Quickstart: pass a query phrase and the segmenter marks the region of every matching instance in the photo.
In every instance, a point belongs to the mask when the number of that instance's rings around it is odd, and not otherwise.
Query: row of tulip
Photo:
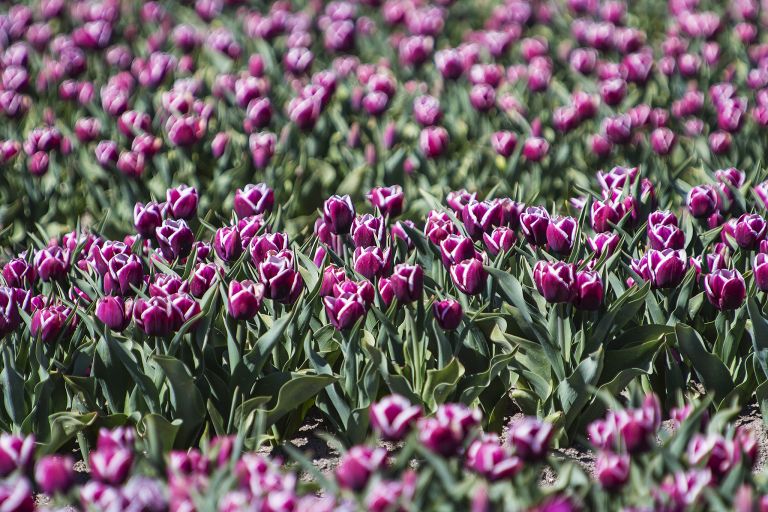
[[[375,511],[405,510],[421,502],[431,508],[458,507],[476,512],[495,510],[569,511],[588,510],[687,510],[718,506],[741,512],[765,508],[767,500],[751,470],[759,455],[756,436],[746,428],[723,428],[729,413],[722,413],[707,421],[705,406],[692,404],[672,411],[672,432],[659,430],[662,418],[658,398],[649,394],[638,408],[615,408],[589,426],[589,440],[598,452],[593,475],[550,448],[554,426],[531,417],[512,421],[503,439],[483,431],[481,412],[458,403],[439,406],[434,415],[422,417],[422,409],[395,394],[372,405],[370,416],[375,436],[343,452],[331,475],[320,473],[298,448],[288,450],[290,464],[258,452],[243,451],[244,431],[240,436],[214,437],[202,450],[172,451],[167,455],[154,451],[154,434],[138,435],[130,428],[100,429],[87,460],[88,473],[76,473],[72,456],[36,454],[35,438],[0,434],[0,504],[6,512],[35,511],[35,492],[46,493],[48,501],[40,510],[83,510],[190,511],[199,510],[279,512],[364,509]],[[557,481],[540,487],[534,486],[545,466],[556,473]],[[385,448],[381,440],[397,441],[396,447]],[[298,478],[305,471],[312,481]]]

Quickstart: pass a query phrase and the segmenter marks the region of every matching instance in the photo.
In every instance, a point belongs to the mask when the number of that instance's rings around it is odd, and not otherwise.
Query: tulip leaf
[[[206,409],[204,400],[187,366],[179,360],[169,356],[155,355],[152,359],[159,365],[165,375],[170,395],[171,408],[176,418],[183,420],[177,440],[181,444],[186,445],[192,441],[198,432],[205,418]]]
[[[588,402],[591,396],[590,388],[596,385],[600,377],[603,368],[605,351],[601,347],[578,365],[572,374],[557,387],[557,397],[565,415],[564,423],[567,430]]]
[[[707,350],[698,332],[686,324],[679,323],[675,328],[678,344],[682,353],[691,361],[693,369],[701,376],[703,383],[707,390],[713,392],[717,403],[721,402],[726,395],[733,389],[734,383],[727,368],[719,358]]]
[[[755,356],[765,376],[768,377],[768,321],[763,315],[754,297],[749,297],[747,303],[747,307],[751,321],[752,327],[752,340]]]
[[[4,406],[11,420],[15,424],[21,424],[25,416],[24,389],[24,377],[16,370],[11,358],[10,347],[8,344],[3,344],[2,349],[3,370],[0,373],[0,384],[2,384]]]

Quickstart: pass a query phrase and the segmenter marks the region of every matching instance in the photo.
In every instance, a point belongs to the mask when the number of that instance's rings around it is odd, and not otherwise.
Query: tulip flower
[[[700,185],[692,188],[689,192],[687,198],[687,204],[689,212],[696,218],[704,218],[714,213],[718,203],[718,194],[715,188],[710,185]]]
[[[547,246],[550,251],[560,254],[569,254],[575,242],[576,233],[578,226],[577,221],[571,217],[552,217],[546,229]]]
[[[398,216],[403,212],[404,198],[404,194],[402,188],[398,184],[390,187],[379,187],[373,188],[367,196],[372,205],[376,208],[385,216],[390,219]]]
[[[558,262],[551,263],[540,261],[534,266],[534,282],[539,293],[550,303],[569,303],[575,300],[578,292],[577,288],[576,269],[574,265],[558,261]]]
[[[483,266],[483,260],[473,257],[461,261],[455,264],[450,267],[450,275],[453,283],[459,291],[467,295],[475,295],[481,292],[487,278],[487,273]]]
[[[134,460],[132,452],[127,449],[124,448],[120,449],[101,449],[90,452],[89,460],[91,471],[93,478],[101,482],[112,485],[118,485],[124,482],[127,478]]]
[[[668,249],[672,249],[676,250],[683,249],[685,245],[685,235],[681,229],[674,225],[654,224],[649,223],[647,231],[649,244],[650,248],[661,251]]]
[[[350,232],[355,247],[361,247],[380,246],[384,244],[385,238],[385,225],[383,217],[378,217],[368,214],[358,215],[354,220],[351,227]]]
[[[249,216],[262,214],[271,212],[274,204],[274,191],[263,183],[246,185],[243,189],[238,189],[235,194],[234,205],[234,210],[239,219],[242,219]]]
[[[240,255],[243,249],[239,233],[237,227],[225,226],[218,229],[215,234],[213,246],[217,255],[225,262],[234,262]]]
[[[334,195],[327,199],[324,204],[323,213],[324,220],[331,230],[332,234],[342,235],[347,234],[351,227],[355,217],[355,210],[353,205],[349,196],[342,196]]]
[[[433,314],[438,325],[443,329],[448,331],[456,329],[459,325],[463,316],[463,309],[460,303],[452,298],[440,301],[435,301],[432,306]]]
[[[762,291],[768,291],[768,254],[763,253],[761,252],[756,255],[753,262],[752,268],[755,279],[756,286]]]
[[[170,261],[186,258],[190,254],[194,241],[194,235],[188,225],[184,220],[165,220],[160,227],[156,228],[155,233],[162,253],[165,258]]]
[[[768,230],[768,225],[764,219],[759,215],[755,214],[742,214],[736,222],[733,237],[736,243],[741,249],[752,250],[757,248],[759,244],[765,237]]]
[[[48,455],[40,459],[35,466],[35,480],[42,491],[48,495],[52,495],[58,493],[66,493],[74,483],[74,460],[68,456]]]
[[[718,269],[705,276],[704,287],[707,298],[711,304],[721,311],[738,309],[744,303],[746,296],[746,284],[741,274],[736,270]]]
[[[353,326],[359,319],[365,316],[366,312],[366,304],[359,295],[347,292],[343,292],[335,296],[327,296],[323,298],[326,313],[331,324],[338,330],[346,330]]]
[[[649,249],[644,257],[647,261],[648,277],[651,282],[652,287],[661,289],[666,288],[673,288],[680,284],[685,274],[687,267],[685,252],[681,250],[666,249],[661,251]]]
[[[181,184],[178,188],[169,188],[166,193],[166,202],[170,215],[174,218],[187,220],[194,216],[197,212],[198,200],[198,195],[197,190],[193,187],[189,187]]]
[[[372,475],[386,466],[386,451],[382,448],[371,448],[364,446],[354,446],[343,455],[335,471],[336,478],[340,486],[344,488],[356,491],[360,491],[365,487]]]
[[[595,468],[595,472],[598,480],[603,488],[613,491],[618,489],[624,486],[628,480],[631,461],[628,455],[624,454],[616,454],[609,452],[601,452],[598,456]]]
[[[402,440],[415,423],[422,413],[422,409],[417,405],[413,405],[405,398],[399,395],[392,394],[371,405],[370,412],[371,427],[384,439],[394,441]]]
[[[498,437],[494,435],[487,434],[482,437],[472,442],[467,451],[466,460],[465,464],[467,468],[487,478],[491,481],[495,481],[510,478],[519,472],[523,467],[523,463],[520,458],[511,454],[509,448],[500,444]]]
[[[173,327],[179,324],[177,313],[173,308],[171,302],[165,297],[153,297],[147,300],[139,298],[134,302],[133,313],[133,318],[136,326],[146,334],[152,336],[158,336],[162,337],[167,336],[173,332]]]
[[[67,321],[72,311],[64,305],[60,306],[49,306],[35,311],[32,320],[30,331],[33,336],[39,336],[42,341],[48,344],[53,342],[68,329]]]
[[[550,217],[547,211],[543,208],[534,206],[526,208],[520,217],[520,221],[521,229],[526,240],[529,244],[537,246],[543,246],[546,242],[546,235],[550,221]]]
[[[206,292],[210,289],[218,277],[218,269],[216,265],[212,263],[208,263],[208,264],[200,262],[194,268],[190,277],[189,286],[189,291],[192,296],[198,298],[202,298]]]
[[[246,320],[254,318],[258,312],[265,294],[265,288],[263,284],[259,283],[255,283],[249,280],[241,281],[232,280],[229,284],[228,291],[228,299],[227,310],[229,315],[236,320]]]
[[[438,126],[430,126],[422,129],[419,139],[419,145],[422,152],[427,159],[436,159],[446,151],[449,140],[448,132],[445,128]]]
[[[125,300],[121,297],[105,296],[98,300],[95,313],[98,319],[110,329],[114,331],[121,332],[127,328],[132,318],[133,302],[131,299]]]
[[[604,287],[601,279],[598,273],[591,271],[578,271],[576,277],[576,286],[577,292],[575,304],[578,308],[586,310],[598,310],[602,304],[604,296]]]
[[[542,459],[546,454],[551,440],[554,433],[554,428],[550,423],[544,422],[532,417],[527,417],[517,421],[513,421],[510,425],[508,442],[513,446],[516,455],[527,461],[534,461]]]

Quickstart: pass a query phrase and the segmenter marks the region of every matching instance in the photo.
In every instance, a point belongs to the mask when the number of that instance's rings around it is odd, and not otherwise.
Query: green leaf
[[[7,344],[3,344],[2,355],[3,365],[3,369],[0,373],[0,384],[2,384],[4,406],[12,421],[16,425],[20,425],[26,416],[26,409],[24,401],[25,392],[24,385],[24,379],[20,373],[16,371],[11,357],[10,348]]]
[[[567,431],[591,397],[591,388],[596,385],[602,372],[604,357],[604,350],[600,348],[579,364],[574,371],[566,380],[561,382],[557,389],[557,396],[565,416],[564,424]]]
[[[752,340],[755,356],[765,376],[768,377],[768,320],[763,316],[758,304],[753,297],[749,297],[747,303],[747,307],[751,321],[752,327]]]
[[[712,391],[718,404],[733,389],[734,383],[728,370],[719,358],[707,350],[699,334],[688,325],[680,323],[675,328],[678,344],[682,353],[690,360],[694,369],[701,377],[704,385],[708,391]]]
[[[188,368],[179,360],[169,356],[156,355],[152,358],[160,367],[165,375],[170,394],[170,400],[171,408],[175,416],[183,421],[178,433],[178,440],[180,445],[187,445],[192,443],[197,435],[205,418],[206,409],[204,400]]]

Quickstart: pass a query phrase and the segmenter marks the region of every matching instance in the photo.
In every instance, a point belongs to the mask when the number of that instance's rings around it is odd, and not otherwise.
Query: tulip
[[[575,304],[579,309],[588,310],[599,310],[602,304],[604,295],[604,289],[602,281],[598,273],[593,271],[577,271],[576,281],[577,295],[575,300]]]
[[[382,448],[372,448],[365,446],[354,446],[343,455],[335,471],[336,479],[341,487],[355,491],[359,491],[364,489],[372,475],[386,466],[386,450]]]
[[[481,418],[479,411],[459,404],[446,404],[438,407],[434,417],[423,418],[418,421],[419,440],[430,450],[445,457],[453,456],[461,449],[466,439],[479,424]]]
[[[500,445],[497,435],[487,434],[472,442],[467,451],[466,460],[466,467],[487,478],[491,481],[495,481],[510,478],[519,472],[523,468],[523,463],[521,459],[511,454],[509,449],[505,446]]]
[[[540,261],[534,266],[534,281],[537,289],[547,302],[554,303],[568,303],[572,302],[576,299],[578,291],[577,287],[576,270],[574,265],[559,261],[551,263]]]
[[[468,204],[476,202],[477,193],[471,193],[464,189],[449,192],[446,197],[446,202],[453,211],[458,214],[462,214],[465,208]]]
[[[64,306],[50,306],[35,311],[32,320],[30,331],[33,336],[40,336],[40,339],[46,344],[54,342],[67,328],[67,321],[72,311]]]
[[[189,187],[181,184],[178,188],[169,188],[166,193],[166,202],[171,216],[176,219],[188,219],[194,216],[197,212],[198,200],[198,195],[197,190],[193,187]]]
[[[523,145],[522,154],[528,160],[535,162],[542,160],[547,154],[549,150],[549,143],[544,138],[536,136],[527,138]]]
[[[25,472],[30,469],[34,459],[35,441],[34,436],[20,437],[20,436],[7,433],[2,433],[0,436],[0,477],[8,477],[13,471],[18,470]]]
[[[550,251],[560,254],[570,254],[575,241],[578,225],[576,220],[571,217],[552,217],[546,229],[547,246]]]
[[[688,459],[690,464],[694,466],[703,466],[711,471],[716,477],[721,478],[728,474],[738,463],[741,455],[736,444],[733,440],[728,440],[716,433],[712,433],[707,435],[699,434],[695,434],[688,445]]]
[[[391,279],[384,277],[380,277],[378,283],[378,288],[379,294],[385,307],[389,307],[395,299],[395,292],[392,283]]]
[[[609,452],[601,452],[596,460],[595,471],[598,480],[603,488],[613,491],[618,489],[624,486],[628,480],[630,467],[630,457],[625,454],[616,454]]]
[[[150,202],[145,205],[142,203],[136,203],[134,210],[134,226],[138,234],[144,237],[149,237],[154,235],[157,228],[162,224],[163,216],[163,207],[155,202]]]
[[[437,244],[452,234],[458,234],[458,229],[449,216],[443,212],[433,210],[428,213],[424,230],[425,235],[429,238],[432,243]]]
[[[133,454],[129,449],[122,448],[120,449],[101,449],[90,452],[89,460],[92,477],[96,480],[103,483],[111,485],[119,485],[126,481],[133,463]]]
[[[333,265],[329,265],[323,269],[323,275],[319,295],[322,297],[333,295],[335,286],[346,281],[346,273],[344,269]]]
[[[438,99],[432,96],[426,95],[416,97],[413,103],[413,112],[415,120],[424,127],[437,125],[442,117],[442,112],[440,108],[440,104]]]
[[[234,203],[234,210],[239,219],[255,215],[271,212],[274,204],[274,191],[263,183],[246,185],[243,189],[238,189],[235,194]]]
[[[619,245],[620,239],[619,235],[614,233],[608,233],[604,232],[602,233],[598,233],[596,236],[587,238],[587,244],[590,250],[595,253],[595,258],[600,258],[604,253],[608,256],[611,256]]]
[[[435,159],[442,155],[446,150],[448,145],[449,137],[447,130],[440,126],[429,126],[431,127],[426,127],[421,130],[419,140],[419,145],[422,152],[427,159]]]
[[[14,512],[32,512],[37,509],[35,498],[31,484],[24,476],[18,475],[0,481],[0,508],[5,511]]]
[[[235,227],[225,226],[218,229],[215,234],[213,246],[217,255],[225,262],[235,262],[241,253],[243,249],[238,229]]]
[[[668,288],[673,288],[681,283],[686,271],[686,259],[685,252],[681,250],[666,249],[661,251],[651,249],[646,252],[644,257],[647,263],[648,274],[648,278],[651,282],[652,287],[659,289]]]
[[[655,129],[651,134],[650,141],[653,151],[660,155],[668,155],[672,150],[676,141],[674,133],[670,129],[663,127]]]
[[[379,277],[387,272],[391,264],[391,254],[390,249],[382,250],[380,247],[373,246],[369,247],[358,247],[353,253],[354,270],[366,278],[372,281],[375,277]]]
[[[361,247],[380,246],[384,244],[385,238],[385,226],[384,219],[380,217],[375,217],[369,214],[365,214],[356,216],[353,222],[350,231],[355,247]]]
[[[674,225],[656,224],[652,225],[649,223],[647,232],[648,234],[649,245],[652,249],[659,250],[672,249],[676,250],[683,249],[685,245],[685,235],[681,229]]]
[[[514,230],[504,226],[493,228],[492,234],[484,233],[483,235],[483,239],[488,252],[494,257],[500,253],[505,253],[511,249],[517,241],[517,236],[514,231]]]
[[[517,144],[517,137],[514,132],[506,131],[496,131],[491,136],[491,144],[496,153],[506,158],[511,156]]]
[[[768,230],[768,225],[764,219],[759,215],[755,214],[743,214],[738,219],[735,226],[733,238],[738,246],[743,249],[748,250],[756,249],[760,243],[765,237]]]
[[[258,267],[267,257],[270,251],[278,252],[289,249],[289,241],[287,235],[278,231],[277,233],[270,233],[254,236],[250,241],[249,248],[251,259],[254,265]]]
[[[542,207],[533,206],[526,208],[520,217],[520,224],[524,237],[529,244],[536,246],[543,246],[547,240],[547,232],[550,219],[548,212]]]
[[[690,213],[696,218],[705,218],[715,212],[718,202],[718,194],[715,188],[710,185],[700,185],[692,188],[689,192],[687,198],[687,205]]]
[[[501,204],[497,202],[485,201],[481,202],[475,201],[465,205],[462,214],[462,220],[466,230],[470,237],[475,240],[481,239],[484,233],[489,233],[494,227],[501,226],[504,221],[504,212]]]
[[[144,272],[141,261],[136,255],[125,253],[117,253],[109,261],[107,266],[108,270],[103,279],[104,293],[112,295],[133,295],[135,288],[141,288],[143,284]]]
[[[398,184],[390,187],[377,187],[371,190],[367,197],[373,206],[378,209],[380,213],[390,219],[400,215],[403,211],[404,199],[403,189]]]
[[[514,447],[516,456],[517,455],[526,461],[534,461],[541,460],[547,453],[551,439],[554,433],[554,429],[551,424],[532,417],[527,417],[518,421],[514,421],[510,424],[508,442]]]
[[[756,286],[762,291],[768,291],[768,254],[766,254],[761,252],[756,255],[754,259],[752,268],[755,279]]]
[[[409,303],[418,300],[421,296],[423,292],[423,270],[421,266],[402,263],[395,267],[390,280],[395,296],[400,303]]]
[[[277,142],[275,134],[267,132],[261,132],[257,133],[252,133],[249,138],[249,148],[254,166],[258,169],[264,169],[268,164],[274,155]]]
[[[34,262],[36,272],[42,281],[46,282],[64,279],[69,271],[70,267],[70,252],[57,246],[53,246],[39,250],[35,253]]]
[[[458,50],[449,48],[444,50],[437,51],[435,54],[435,64],[443,77],[449,80],[454,80],[460,77],[464,70],[464,65],[463,60]]]
[[[746,286],[742,275],[736,270],[718,269],[705,276],[704,287],[707,298],[711,304],[721,311],[738,309],[744,303],[746,296]]]
[[[265,287],[265,295],[271,299],[284,304],[292,304],[297,299],[303,288],[303,280],[300,273],[295,269],[293,252],[289,250],[282,250],[278,252],[269,252],[264,260],[258,265],[258,272],[262,283]]]
[[[467,295],[475,295],[480,293],[486,282],[487,274],[480,259],[473,257],[452,265],[450,268],[450,273],[453,283],[459,291]]]
[[[383,398],[370,406],[370,420],[372,429],[378,433],[384,440],[397,441],[402,440],[415,423],[422,413],[421,407],[417,405],[413,405],[405,398],[399,395],[394,394]]]
[[[591,210],[591,224],[593,229],[599,233],[610,231],[613,225],[618,224],[626,212],[625,211],[622,203],[608,199],[603,201],[597,200],[592,203]]]
[[[343,292],[335,296],[327,296],[323,298],[326,314],[332,325],[338,330],[346,330],[352,327],[361,318],[365,316],[366,312],[366,304],[359,295],[347,292]]]
[[[193,233],[184,220],[165,220],[160,227],[156,228],[155,233],[163,256],[168,260],[182,259],[187,257],[190,253],[195,239]]]
[[[131,299],[125,300],[121,297],[105,296],[98,300],[95,313],[98,319],[110,329],[114,331],[121,332],[127,328],[132,318],[133,301]]]
[[[58,493],[66,493],[74,483],[74,460],[68,456],[49,455],[41,458],[35,466],[35,480],[42,491],[48,495],[52,495]]]
[[[207,291],[211,288],[218,276],[218,269],[216,265],[212,263],[205,264],[207,263],[199,262],[191,273],[189,284],[189,291],[192,296],[198,298],[202,298]]]
[[[463,316],[463,310],[461,304],[457,301],[453,299],[448,299],[440,301],[435,301],[432,307],[434,316],[438,325],[444,330],[453,330],[457,328],[460,323]]]
[[[490,85],[486,84],[476,84],[471,88],[469,96],[471,105],[477,110],[481,112],[488,112],[495,104],[496,97],[494,88]]]
[[[355,210],[350,198],[348,195],[341,196],[335,195],[327,199],[324,204],[323,211],[323,216],[325,223],[329,226],[332,233],[338,235],[343,235],[348,233],[351,227],[355,217]]]
[[[229,135],[225,132],[220,132],[215,135],[211,144],[211,149],[212,155],[215,159],[219,159],[223,156],[225,151],[229,144],[230,139]]]
[[[175,311],[172,306],[170,301],[165,297],[153,297],[147,300],[139,298],[134,302],[133,313],[133,318],[137,327],[147,335],[164,337],[172,333],[174,326],[179,324]]]
[[[37,273],[34,265],[31,265],[24,257],[18,257],[10,260],[2,269],[2,275],[7,285],[11,287],[20,288],[32,287],[37,280]]]
[[[265,292],[265,288],[263,284],[259,283],[255,283],[249,280],[241,281],[232,280],[229,285],[228,290],[228,301],[227,308],[228,314],[236,320],[247,320],[255,317],[261,305]]]

